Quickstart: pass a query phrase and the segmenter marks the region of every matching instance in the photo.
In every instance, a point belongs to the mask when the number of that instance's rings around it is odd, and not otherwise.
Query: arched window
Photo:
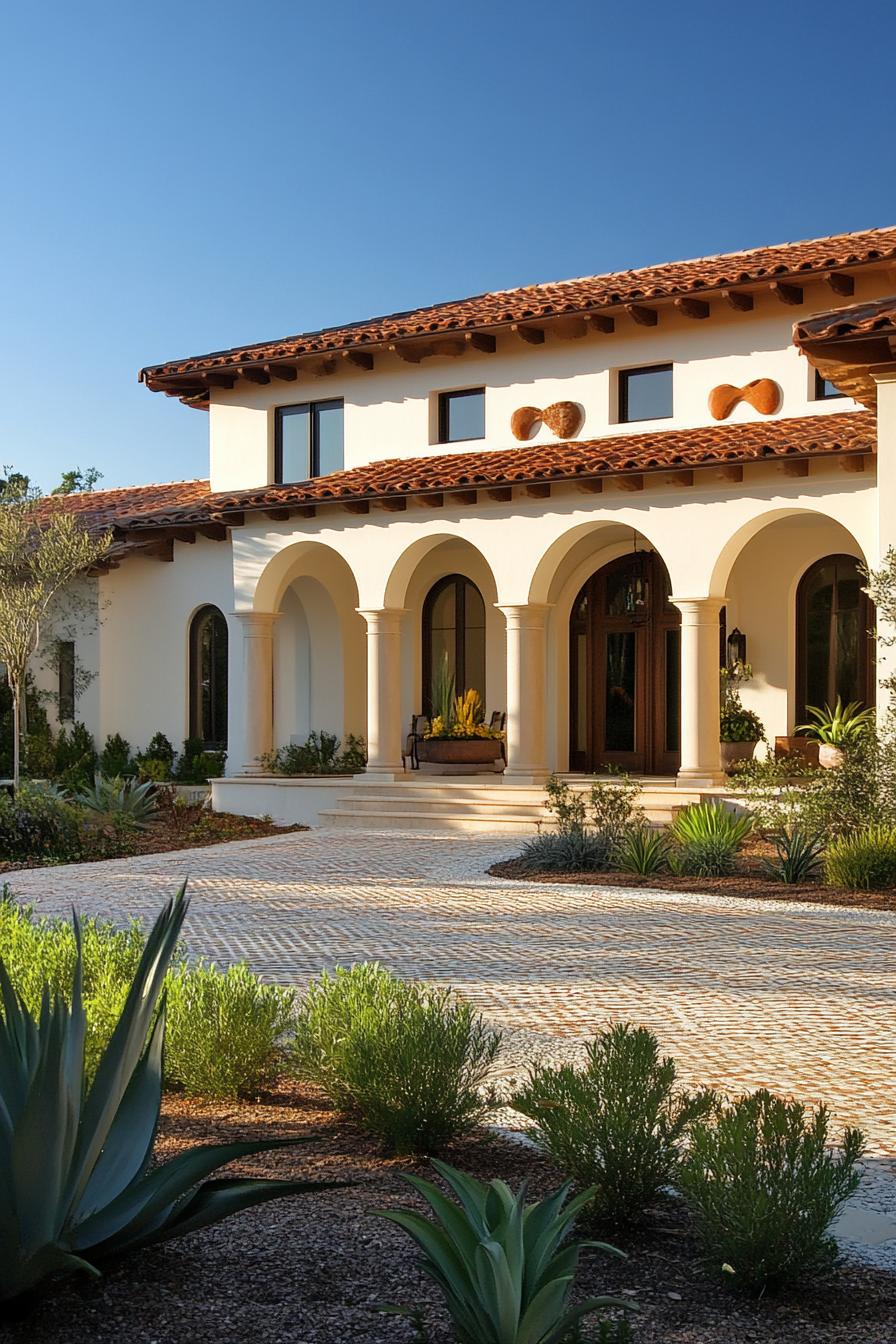
[[[485,606],[481,593],[474,583],[462,575],[452,574],[440,580],[429,591],[423,607],[423,689],[424,713],[431,713],[431,691],[434,672],[447,654],[449,668],[455,678],[458,694],[469,688],[476,689],[485,700]]]
[[[874,621],[873,605],[862,590],[866,582],[857,559],[848,555],[832,555],[817,561],[804,574],[799,585],[797,607],[797,722],[805,722],[807,706],[834,705],[838,696],[845,702],[856,701],[869,706],[874,703],[874,682],[872,630]]]
[[[228,632],[225,617],[217,607],[209,605],[200,609],[193,617],[190,628],[189,706],[190,736],[202,740],[207,749],[224,750],[227,745]]]

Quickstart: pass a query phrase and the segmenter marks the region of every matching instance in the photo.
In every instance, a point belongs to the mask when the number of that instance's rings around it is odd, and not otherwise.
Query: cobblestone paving
[[[496,1023],[573,1044],[615,1017],[645,1023],[657,1032],[664,1049],[678,1057],[685,1079],[734,1089],[766,1085],[812,1103],[827,1099],[839,1121],[861,1123],[876,1154],[896,1156],[896,987],[896,916],[861,911],[599,888],[511,883],[485,877],[485,868],[517,847],[512,837],[314,831],[189,851],[6,875],[16,894],[45,913],[64,914],[75,908],[116,918],[154,915],[162,899],[186,876],[193,896],[187,934],[190,950],[224,961],[244,958],[264,977],[299,984],[326,966],[376,958],[399,973],[452,984]]]

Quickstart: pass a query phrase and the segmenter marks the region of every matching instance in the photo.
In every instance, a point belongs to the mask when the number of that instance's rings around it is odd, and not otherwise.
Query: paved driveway
[[[499,837],[313,831],[192,851],[6,875],[17,895],[46,913],[67,914],[71,907],[111,916],[152,915],[180,880],[189,876],[193,901],[187,925],[190,949],[223,961],[245,958],[260,974],[283,983],[300,983],[324,967],[376,958],[400,973],[453,984],[496,1023],[573,1043],[615,1017],[648,1024],[679,1062],[686,1080],[734,1089],[765,1085],[811,1102],[827,1099],[839,1120],[861,1123],[876,1154],[896,1155],[896,990],[896,915],[597,888],[510,883],[484,877],[489,864],[513,851],[515,841]]]

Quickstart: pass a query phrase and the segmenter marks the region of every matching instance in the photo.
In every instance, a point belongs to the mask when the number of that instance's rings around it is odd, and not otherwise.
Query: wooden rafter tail
[[[699,298],[687,297],[679,297],[674,300],[674,306],[683,315],[691,319],[698,320],[707,319],[710,315],[710,306],[708,302]]]

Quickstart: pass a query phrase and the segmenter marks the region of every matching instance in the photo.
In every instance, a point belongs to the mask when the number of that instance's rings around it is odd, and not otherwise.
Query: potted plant
[[[733,773],[739,765],[752,759],[757,745],[765,738],[764,726],[757,715],[742,705],[739,689],[740,685],[752,677],[752,665],[738,661],[730,666],[720,669],[721,699],[720,728],[720,745],[721,763],[726,773]]]
[[[484,709],[479,692],[470,687],[460,696],[456,696],[454,676],[449,672],[447,655],[435,674],[432,695],[433,718],[417,749],[420,770],[425,773],[443,774],[491,773],[501,770],[503,732],[484,723]]]
[[[838,695],[835,707],[825,704],[823,709],[807,705],[807,713],[812,721],[798,726],[797,731],[818,742],[818,763],[825,768],[834,768],[842,764],[845,748],[856,741],[874,725],[874,710],[870,708],[862,709],[859,701],[849,702],[845,707]]]

